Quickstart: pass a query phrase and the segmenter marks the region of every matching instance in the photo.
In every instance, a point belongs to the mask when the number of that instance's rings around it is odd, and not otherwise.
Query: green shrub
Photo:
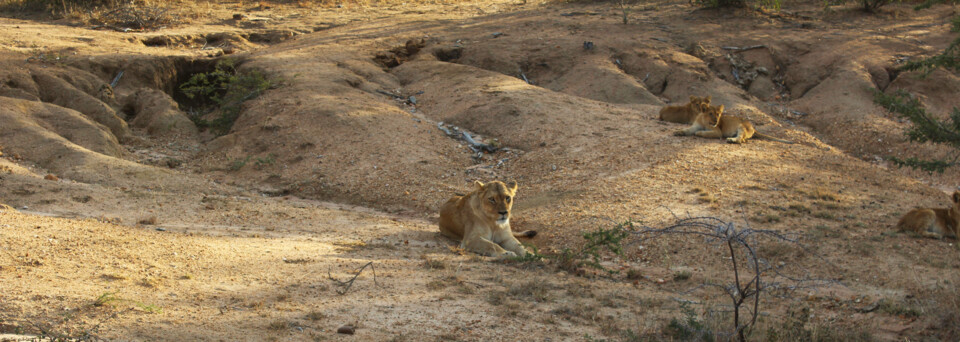
[[[683,315],[683,318],[673,318],[663,330],[665,335],[675,340],[684,341],[714,341],[715,339],[709,328],[697,316],[695,312],[688,303],[684,302],[680,304],[680,310]]]
[[[914,125],[905,133],[911,141],[923,143],[928,141],[937,144],[943,144],[953,147],[956,155],[951,160],[935,159],[921,159],[914,157],[903,159],[892,157],[887,158],[899,166],[909,166],[913,168],[943,173],[947,167],[957,165],[957,161],[960,156],[960,109],[954,107],[949,120],[934,119],[923,107],[918,99],[903,91],[899,91],[892,95],[886,94],[878,90],[874,90],[875,96],[874,101],[880,105],[901,117],[908,119]]]
[[[879,8],[896,1],[899,2],[899,0],[860,0],[863,10],[872,13],[876,12]]]
[[[189,80],[180,85],[180,89],[185,96],[198,102],[200,111],[192,111],[191,118],[199,128],[204,129],[208,128],[218,135],[223,135],[228,133],[239,116],[242,102],[254,98],[267,89],[271,87],[272,83],[263,73],[257,70],[239,71],[236,60],[228,58],[217,62],[213,71],[194,74]],[[219,115],[213,121],[202,118],[212,111],[218,111]]]

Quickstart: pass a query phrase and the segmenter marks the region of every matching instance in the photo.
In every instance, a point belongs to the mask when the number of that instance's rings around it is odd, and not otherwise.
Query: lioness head
[[[476,193],[482,204],[483,212],[487,217],[495,220],[497,224],[504,224],[508,223],[514,198],[518,185],[515,181],[510,181],[506,183],[495,181],[485,184],[479,181],[475,181]]]
[[[708,109],[711,102],[712,96],[708,96],[701,98],[691,95],[690,98],[690,102],[696,110],[702,112]]]
[[[704,115],[708,121],[704,124],[708,124],[712,127],[716,127],[720,124],[720,119],[724,110],[724,105],[716,106],[716,107],[707,105],[704,111],[703,110]]]

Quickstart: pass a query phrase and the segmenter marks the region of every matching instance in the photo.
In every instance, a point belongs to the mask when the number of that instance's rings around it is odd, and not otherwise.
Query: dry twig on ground
[[[376,279],[376,274],[374,266],[372,261],[371,261],[361,267],[357,270],[355,275],[350,279],[346,281],[341,281],[334,278],[328,270],[328,278],[336,283],[338,287],[340,287],[343,289],[337,289],[337,293],[341,295],[347,293],[352,286],[355,281],[362,272],[368,267],[370,267],[373,273],[374,277],[374,281],[375,285],[379,286]]]

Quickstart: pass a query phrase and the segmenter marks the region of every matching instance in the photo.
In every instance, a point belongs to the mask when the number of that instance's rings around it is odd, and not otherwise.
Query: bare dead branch
[[[336,290],[338,294],[342,295],[347,293],[352,286],[355,281],[359,276],[367,267],[371,268],[374,278],[375,285],[380,286],[377,282],[375,270],[374,266],[372,261],[359,268],[356,272],[352,278],[346,281],[341,281],[334,278],[331,274],[328,268],[328,278],[338,284],[336,286],[343,288]]]
[[[789,243],[809,252],[807,248],[800,243],[800,235],[770,230],[754,229],[747,224],[741,227],[715,217],[693,217],[681,218],[671,212],[675,219],[674,223],[662,228],[642,226],[630,232],[639,238],[637,242],[649,241],[667,235],[689,235],[702,237],[705,241],[722,247],[728,255],[732,270],[732,279],[730,284],[720,284],[707,281],[689,291],[707,288],[718,288],[729,297],[732,308],[733,317],[731,337],[735,336],[738,341],[746,341],[746,332],[756,324],[760,311],[760,298],[763,292],[783,289],[792,290],[808,287],[814,288],[829,283],[839,283],[834,280],[812,278],[808,276],[794,277],[782,273],[783,264],[774,266],[759,256],[755,247],[762,239]]]

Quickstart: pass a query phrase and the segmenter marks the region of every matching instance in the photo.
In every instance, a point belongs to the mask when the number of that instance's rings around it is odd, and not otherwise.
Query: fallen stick
[[[722,49],[736,51],[740,52],[749,50],[762,48],[766,48],[766,46],[764,45],[752,45],[754,46],[741,47],[731,46],[727,46],[721,47]]]
[[[348,291],[358,277],[363,271],[363,270],[369,266],[373,272],[375,285],[379,286],[377,283],[375,270],[372,260],[360,268],[352,278],[348,281],[342,282],[332,277],[329,268],[328,271],[328,278],[333,281],[337,283],[337,286],[344,287],[343,290],[338,289],[336,290],[338,294],[342,295],[348,292]]]
[[[404,99],[404,97],[399,95],[394,94],[383,90],[377,89],[376,92],[381,94],[393,97],[397,99]]]
[[[125,71],[121,70],[119,72],[110,84],[111,88],[115,88],[118,83],[123,75]]]
[[[528,84],[533,84],[530,81],[525,75],[522,70],[523,69],[519,69],[519,72],[522,79]]]

